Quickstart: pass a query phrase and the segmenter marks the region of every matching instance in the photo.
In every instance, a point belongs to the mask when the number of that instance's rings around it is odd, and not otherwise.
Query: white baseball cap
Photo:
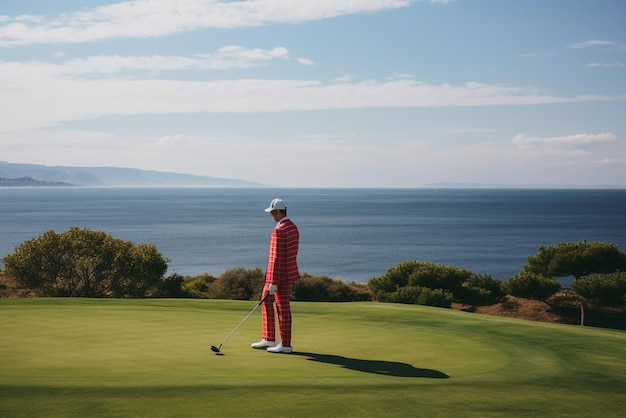
[[[285,203],[282,199],[278,198],[272,200],[269,207],[265,209],[265,212],[270,212],[274,210],[286,210],[287,208]]]

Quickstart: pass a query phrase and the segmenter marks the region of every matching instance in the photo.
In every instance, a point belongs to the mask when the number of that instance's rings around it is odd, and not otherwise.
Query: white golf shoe
[[[268,341],[264,339],[261,340],[261,341],[251,344],[251,347],[255,349],[262,349],[264,348],[273,347],[277,345],[275,341]]]
[[[283,353],[287,354],[292,353],[292,347],[288,346],[283,346],[281,342],[279,344],[273,347],[268,348],[267,351],[271,353]]]

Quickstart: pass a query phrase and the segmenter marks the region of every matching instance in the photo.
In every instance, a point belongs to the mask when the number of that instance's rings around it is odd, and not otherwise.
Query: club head
[[[216,353],[220,353],[220,348],[217,347],[213,345],[210,347],[212,351]]]

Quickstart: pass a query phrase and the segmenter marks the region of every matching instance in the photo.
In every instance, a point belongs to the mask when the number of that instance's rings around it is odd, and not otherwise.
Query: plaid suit
[[[271,235],[269,244],[268,261],[265,277],[265,283],[262,298],[268,293],[270,284],[278,285],[274,295],[267,298],[262,305],[263,339],[270,341],[276,341],[274,303],[276,301],[276,310],[278,314],[279,328],[280,335],[283,346],[291,347],[291,332],[292,320],[290,306],[291,287],[300,277],[297,262],[297,258],[299,242],[299,232],[297,227],[289,218],[283,218],[278,222]]]

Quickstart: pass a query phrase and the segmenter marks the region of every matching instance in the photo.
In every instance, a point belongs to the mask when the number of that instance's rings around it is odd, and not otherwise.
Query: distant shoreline
[[[35,179],[25,176],[26,177],[12,178],[0,178],[0,187],[77,187],[77,185],[69,183],[61,182],[44,181]]]
[[[12,186],[93,186],[116,187],[248,187],[260,187],[265,185],[237,179],[232,179],[168,172],[145,170],[130,168],[106,167],[84,167],[48,166],[32,164],[17,164],[0,161],[0,179],[11,180],[21,180],[16,184],[6,184]]]

